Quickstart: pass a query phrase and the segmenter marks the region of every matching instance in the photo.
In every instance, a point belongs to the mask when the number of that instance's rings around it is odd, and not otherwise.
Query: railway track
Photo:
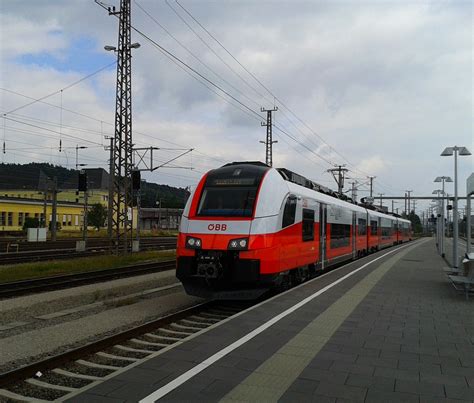
[[[47,277],[0,284],[0,299],[28,294],[73,287],[127,277],[163,271],[170,270],[175,268],[175,259],[159,262],[151,262],[111,269],[92,271],[84,273],[80,273]]]
[[[68,243],[68,247],[58,247],[55,244],[56,249],[42,249],[38,247],[20,252],[0,253],[0,265],[14,264],[41,261],[67,259],[79,257],[85,257],[106,254],[110,252],[110,245],[107,243],[98,244],[94,246],[89,246],[85,252],[78,252]],[[139,248],[143,251],[152,250],[168,250],[176,248],[176,239],[172,238],[170,239],[166,239],[154,240],[143,240]]]
[[[250,303],[227,303],[211,301],[199,304],[167,316],[71,350],[5,373],[0,374],[0,401],[60,401],[71,398],[84,389],[114,376],[116,372],[143,362],[169,349],[187,339],[236,314],[249,307]]]
[[[71,249],[75,248],[76,241],[83,239],[81,238],[69,238],[59,239],[55,241],[39,242],[28,242],[24,239],[15,238],[7,239],[0,238],[0,253],[6,253],[8,245],[11,253],[17,249],[14,245],[17,245],[20,252],[44,250]],[[141,243],[158,243],[166,241],[176,241],[176,236],[167,236],[165,237],[141,237]],[[99,238],[89,237],[87,241],[89,247],[107,247],[110,241],[106,238]]]

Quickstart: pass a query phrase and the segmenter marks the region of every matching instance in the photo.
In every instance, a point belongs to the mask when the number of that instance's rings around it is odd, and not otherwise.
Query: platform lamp
[[[442,156],[450,156],[454,155],[454,191],[453,214],[453,267],[456,271],[458,268],[458,235],[458,199],[457,176],[457,156],[467,156],[471,155],[470,151],[466,147],[458,146],[445,148],[441,155]]]
[[[435,178],[434,182],[437,183],[442,182],[442,187],[443,195],[442,204],[441,223],[442,221],[441,228],[441,249],[440,247],[442,257],[445,257],[444,247],[445,225],[445,197],[444,199],[445,191],[445,184],[446,182],[450,183],[454,181],[448,176],[439,176]]]
[[[437,211],[438,211],[436,223],[437,241],[438,251],[441,255],[442,253],[442,224],[440,224],[441,220],[439,219],[443,217],[443,215],[442,206],[440,198],[440,194],[444,196],[444,191],[441,189],[435,189],[437,190],[433,190],[432,194],[436,194],[437,195],[437,199],[435,199],[437,207]]]

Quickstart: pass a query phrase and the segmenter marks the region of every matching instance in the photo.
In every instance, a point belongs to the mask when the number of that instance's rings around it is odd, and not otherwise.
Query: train
[[[286,168],[274,168],[261,162],[232,162],[210,171],[203,176],[189,198],[183,211],[177,242],[176,276],[182,283],[187,294],[204,298],[249,300],[256,299],[271,290],[283,289],[302,282],[341,263],[353,260],[378,250],[412,240],[411,222],[393,214],[387,214],[370,204],[359,204]]]

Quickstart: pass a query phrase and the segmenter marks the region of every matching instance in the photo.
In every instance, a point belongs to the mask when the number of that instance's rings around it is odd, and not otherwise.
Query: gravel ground
[[[158,351],[164,348],[160,346],[146,345],[142,344],[133,342],[134,341],[128,341],[124,343],[121,344],[124,346],[137,349],[145,349],[151,351]]]
[[[98,368],[92,368],[73,362],[75,363],[71,363],[66,366],[62,367],[64,370],[75,373],[79,374],[95,376],[100,377],[104,377],[114,372],[113,370]]]
[[[18,394],[23,395],[34,397],[39,399],[50,400],[54,400],[59,398],[69,393],[67,392],[50,389],[41,388],[34,385],[29,384],[25,382],[22,382],[17,384],[6,387],[5,389]]]
[[[56,385],[72,387],[77,388],[81,388],[87,385],[93,381],[89,380],[82,379],[69,377],[54,373],[55,372],[45,372],[41,377],[37,378],[38,380],[52,384]]]
[[[148,342],[160,343],[163,344],[168,344],[170,345],[175,343],[175,341],[163,339],[161,340],[147,336],[148,335],[144,335],[139,338],[141,339]]]
[[[175,273],[173,269],[168,271],[120,279],[99,283],[37,294],[2,300],[0,304],[0,324],[4,324],[15,321],[29,320],[33,317],[43,315],[61,310],[105,300],[137,292],[170,284],[176,282]]]
[[[131,358],[141,359],[148,356],[149,355],[148,353],[136,352],[119,349],[115,347],[111,347],[110,349],[104,350],[104,352],[115,355]]]
[[[131,364],[133,362],[129,361],[116,359],[100,356],[96,354],[95,354],[88,356],[88,357],[84,359],[89,362],[104,365],[108,365],[118,367],[125,367]]]
[[[0,331],[0,338],[5,338],[26,332],[40,329],[70,321],[77,320],[84,317],[94,315],[116,307],[130,305],[136,303],[140,300],[155,298],[158,296],[164,296],[182,291],[181,285],[173,288],[152,293],[140,296],[133,296],[133,292],[130,297],[126,296],[114,297],[108,300],[102,301],[91,305],[98,305],[96,306],[88,307],[89,304],[81,306],[86,309],[47,320],[35,317],[31,317],[24,325],[7,330]]]
[[[145,299],[129,305],[109,309],[103,312],[47,327],[22,333],[0,339],[0,349],[2,353],[0,359],[0,372],[10,370],[67,350],[121,331],[188,307],[202,301],[201,299],[188,296],[182,291],[168,295]]]

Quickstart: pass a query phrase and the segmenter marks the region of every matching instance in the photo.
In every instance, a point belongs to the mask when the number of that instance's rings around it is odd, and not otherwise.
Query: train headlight
[[[202,243],[201,239],[193,237],[187,237],[186,242],[186,248],[193,249],[200,249],[202,245]]]
[[[229,250],[246,250],[248,247],[248,238],[237,238],[239,239],[234,239],[229,242],[228,247]]]

